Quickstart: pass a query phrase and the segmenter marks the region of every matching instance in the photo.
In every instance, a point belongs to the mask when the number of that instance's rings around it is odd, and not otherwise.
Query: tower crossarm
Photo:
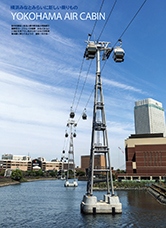
[[[110,149],[106,146],[95,146],[93,150],[94,150],[94,153],[107,153],[109,150]]]
[[[109,172],[109,168],[107,169],[93,169],[94,172]]]
[[[103,109],[104,105],[102,102],[97,102],[96,107],[98,109]]]
[[[104,131],[106,128],[106,124],[105,124],[101,122],[94,122],[94,130],[99,131]]]

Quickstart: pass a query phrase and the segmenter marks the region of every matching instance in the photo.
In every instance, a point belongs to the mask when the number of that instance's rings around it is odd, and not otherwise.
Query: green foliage
[[[57,177],[57,170],[53,171],[50,171],[49,173],[51,177]]]
[[[11,177],[13,180],[20,181],[23,177],[22,171],[18,169],[12,171]]]
[[[69,170],[69,175],[74,175],[74,172],[71,170]]]
[[[36,172],[36,176],[44,176],[44,174],[42,170],[40,168],[38,171],[34,171]]]
[[[76,171],[76,176],[85,176],[87,174],[85,172],[81,171]]]
[[[29,171],[25,171],[24,173],[24,177],[27,177],[25,176],[30,177],[39,177],[39,176],[43,177],[44,176],[44,172],[40,169],[37,171],[33,170]]]
[[[115,181],[116,177],[115,174],[112,174],[113,181]]]
[[[126,173],[126,171],[125,170],[121,170],[120,173]]]
[[[74,172],[71,170],[69,170],[69,175],[74,175]],[[66,170],[65,175],[67,175],[67,171]]]
[[[131,182],[128,181],[124,182],[118,182],[114,183],[114,186],[118,187],[129,188],[133,188],[146,187],[147,183],[146,185],[146,182]]]
[[[32,171],[26,171],[25,174],[25,176],[31,176],[32,175]]]
[[[119,173],[126,173],[126,171],[124,170],[117,169],[116,172]]]
[[[0,176],[4,176],[5,170],[2,169],[0,172]]]
[[[49,171],[42,171],[42,169],[37,170],[39,171],[33,170],[29,171],[25,171],[23,174],[24,177],[28,177],[34,179],[41,177],[51,177],[49,176],[53,177],[57,177],[57,170]]]
[[[114,187],[125,188],[138,188],[147,187],[147,183],[145,182],[135,182],[128,181],[124,182],[115,182],[113,183]],[[106,182],[101,182],[100,183],[96,183],[95,182],[94,187],[104,188],[102,187],[107,187],[107,186]]]

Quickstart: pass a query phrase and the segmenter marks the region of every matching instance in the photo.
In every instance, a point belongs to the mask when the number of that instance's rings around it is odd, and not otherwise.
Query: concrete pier
[[[85,214],[113,214],[122,213],[122,205],[119,201],[119,197],[117,196],[111,196],[110,194],[108,195],[104,195],[104,199],[99,201],[97,201],[97,197],[96,196],[84,195],[83,199],[80,206],[81,206],[81,212]]]
[[[64,186],[65,187],[77,187],[78,185],[77,181],[75,180],[71,183],[67,180],[66,179]]]

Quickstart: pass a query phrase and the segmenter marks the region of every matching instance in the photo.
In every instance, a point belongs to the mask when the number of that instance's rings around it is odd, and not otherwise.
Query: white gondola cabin
[[[85,56],[87,60],[92,59],[94,59],[97,51],[96,45],[93,43],[95,42],[91,43],[88,43],[88,44],[85,51]]]
[[[72,110],[70,113],[70,118],[74,118],[75,114]]]
[[[82,119],[85,120],[87,119],[87,114],[84,112],[82,115]]]
[[[124,61],[124,57],[125,53],[123,49],[120,47],[115,47],[114,49],[113,58],[115,62],[123,62]]]

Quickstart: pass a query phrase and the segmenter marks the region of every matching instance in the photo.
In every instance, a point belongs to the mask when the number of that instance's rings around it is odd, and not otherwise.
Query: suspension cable
[[[123,31],[121,35],[117,41],[114,45],[113,48],[114,48],[117,43],[122,37],[125,33],[138,14],[146,2],[148,0],[145,0],[136,13],[127,26],[124,31]],[[101,32],[98,38],[98,40],[99,40],[103,32],[106,25],[107,24],[110,17],[117,2],[117,0],[115,0],[114,4],[110,12],[106,22],[105,23]],[[78,104],[79,103],[83,90],[83,89],[85,85],[86,80],[91,66],[92,61],[91,61],[86,77],[84,83],[79,99],[77,103],[76,110],[78,106]],[[103,65],[101,71],[102,72],[106,64],[107,60],[106,60]],[[100,9],[100,11],[102,6],[104,2],[104,1],[103,1],[101,6]],[[96,24],[96,22],[94,26],[93,28],[95,28]],[[94,30],[95,29],[92,29],[92,34]],[[80,120],[80,116],[79,118],[78,122]],[[89,99],[87,103],[89,102],[90,98]],[[86,108],[85,106],[84,110]],[[91,93],[92,95],[92,92]],[[90,96],[91,98],[91,95]]]
[[[111,10],[105,23],[99,36],[97,40],[97,42],[98,42],[105,28],[106,24],[107,24],[110,17],[116,4],[117,0],[115,0],[114,4]]]
[[[79,97],[77,103],[75,110],[76,113],[77,108],[81,98],[84,88],[87,78],[88,74],[89,74],[90,68],[92,64],[92,60],[91,59],[90,64],[85,78],[84,83],[82,87],[82,89]]]
[[[117,43],[122,37],[125,33],[138,14],[143,7],[147,0],[145,0],[140,7],[134,16],[125,29],[122,33],[118,40],[116,42],[113,47],[114,48]],[[117,0],[115,0],[115,1],[112,8],[104,25],[97,40],[97,42],[98,42],[105,28],[112,13],[117,2]],[[80,101],[84,88],[87,78],[87,77],[89,73],[92,62],[92,60],[91,60],[86,76],[84,82],[79,98],[77,102],[76,108],[75,109],[75,113],[78,107],[78,105]],[[79,83],[82,70],[84,61],[84,56],[83,58],[80,70],[78,79],[75,92],[72,104],[72,108],[73,106],[75,101],[78,88],[78,85]],[[97,20],[96,20],[92,30],[91,35],[92,35],[96,26],[97,22]],[[103,0],[101,5],[99,11],[100,12],[104,3],[104,0]],[[104,63],[102,68],[101,71],[102,72],[106,64],[106,60],[105,63]],[[92,91],[88,100],[87,104],[88,104],[92,94],[93,90]],[[80,119],[79,117],[79,119],[78,122]]]
[[[94,89],[92,89],[91,93],[85,106],[83,110],[83,111],[86,110],[87,107],[91,98],[94,91]],[[80,120],[82,115],[82,114],[81,114],[77,122],[77,125]]]
[[[148,0],[145,0],[140,7],[134,16],[129,23],[125,29],[122,33],[118,40],[116,42],[113,47],[113,49],[118,42],[120,38],[121,39],[124,34],[127,30],[138,14],[146,2]]]
[[[73,107],[75,100],[77,92],[78,86],[79,83],[82,70],[83,67],[84,57],[83,58],[80,70],[79,77],[77,81],[76,89],[75,92],[71,108]],[[90,35],[92,35],[89,37],[92,38],[90,37],[92,36],[98,20],[96,19]],[[105,0],[103,0],[100,7],[99,12],[100,13],[103,6]],[[85,81],[83,87],[84,88],[86,80]],[[79,101],[78,102],[76,108],[77,111],[77,108]],[[81,94],[79,99],[80,101],[81,96]],[[89,67],[88,71],[88,73],[90,69]],[[83,93],[83,88],[82,91]],[[91,63],[90,64],[91,66]],[[87,75],[88,77],[88,74]]]
[[[92,30],[90,38],[91,38],[91,37],[93,34],[95,28],[98,20],[96,19]],[[105,0],[103,0],[100,7],[99,12],[100,13]]]
[[[73,99],[72,105],[71,108],[73,107],[75,100],[77,92],[78,86],[79,83],[82,70],[84,61],[84,57],[83,57],[80,70],[79,75],[77,82],[77,83],[74,96]]]
[[[140,7],[134,16],[129,23],[125,29],[122,33],[118,40],[116,40],[118,41],[114,44],[113,49],[117,43],[122,37],[125,33],[129,27],[136,17],[140,11],[143,7],[147,0],[145,0]],[[105,24],[103,27],[103,28],[99,36],[98,41],[101,36],[107,23],[112,12],[114,8],[117,1],[118,0],[115,0],[114,4],[112,8]],[[102,67],[101,72],[102,72],[106,64],[107,60],[106,59]],[[88,104],[92,94],[93,90],[92,90],[91,94],[88,100],[87,104],[84,109],[86,109],[86,107]],[[78,121],[79,121],[81,117],[79,117]]]
[[[97,43],[100,38],[103,32],[106,25],[107,24],[110,17],[116,4],[117,0],[115,0],[114,4],[105,23],[101,32],[98,38]],[[92,59],[91,62],[89,66],[89,69],[88,69],[86,77],[83,85],[82,90],[80,94],[80,97],[79,97],[75,111],[76,112],[81,96],[86,82],[88,74],[89,74],[90,68],[92,63]],[[84,109],[85,110],[89,102],[91,97],[94,90],[95,89],[93,89],[90,95],[86,105]],[[90,36],[91,34],[90,39],[94,31],[95,27],[97,23],[97,18],[96,20],[91,33]],[[103,0],[99,10],[99,14],[101,11],[102,7],[104,3],[104,0]],[[78,123],[81,117],[82,116],[80,116],[77,122]]]
[[[78,85],[79,83],[82,70],[84,61],[84,57],[83,57],[80,70],[79,75],[76,86],[75,94],[74,95],[72,104],[71,108],[73,108],[73,107],[75,100],[78,88]],[[92,29],[91,36],[89,37],[91,37],[93,33],[96,26],[98,20],[96,18],[94,25]],[[103,6],[105,0],[103,0],[100,7],[99,12],[100,13]]]
[[[123,38],[122,37],[125,33],[129,27],[136,17],[146,2],[148,0],[145,0],[140,7],[134,16],[124,30],[119,38],[113,46],[113,49],[117,43],[118,43],[119,39]],[[102,72],[106,64],[107,60],[105,60],[105,62],[102,67],[101,72]]]

